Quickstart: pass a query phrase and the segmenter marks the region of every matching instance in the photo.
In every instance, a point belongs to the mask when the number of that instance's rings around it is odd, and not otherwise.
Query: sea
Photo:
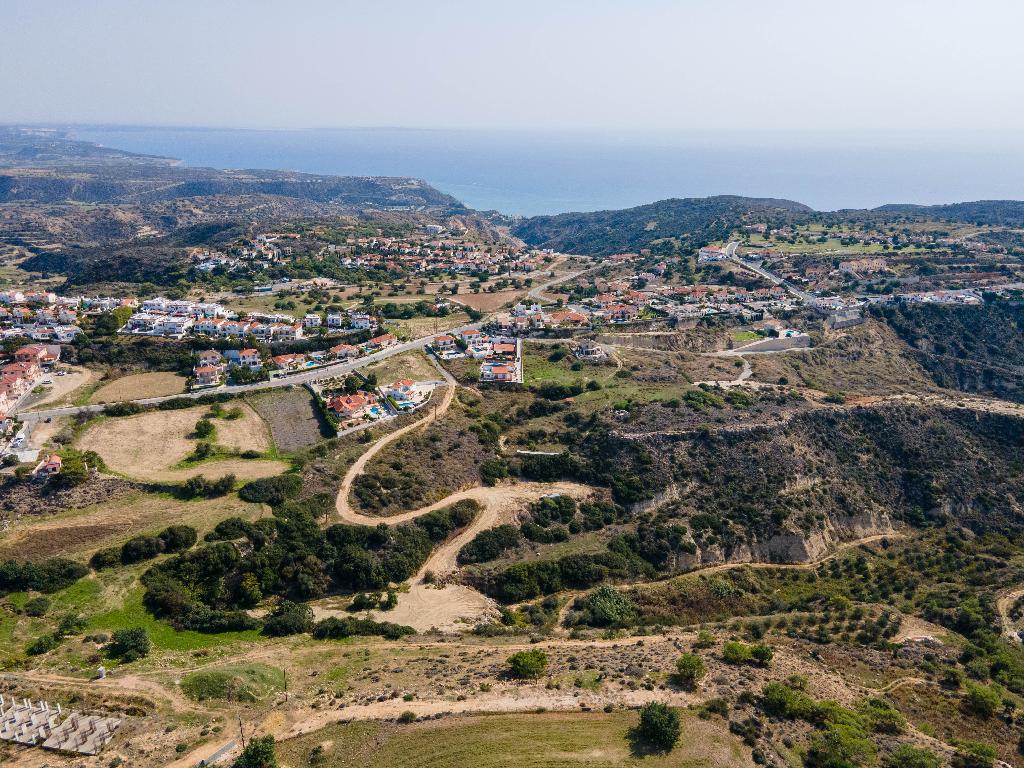
[[[746,134],[567,132],[377,128],[294,130],[76,126],[71,131],[76,138],[128,151],[174,157],[193,167],[282,169],[322,174],[404,176],[419,177],[471,207],[522,216],[624,208],[668,198],[727,194],[794,199],[820,210],[873,207],[887,203],[931,204],[986,199],[1024,199],[1024,145],[1012,137],[974,136]]]

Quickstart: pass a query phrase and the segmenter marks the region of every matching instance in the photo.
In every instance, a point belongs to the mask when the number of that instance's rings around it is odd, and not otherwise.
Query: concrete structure
[[[63,713],[59,704],[53,709],[47,701],[18,700],[0,693],[0,740],[10,741],[27,746],[40,746],[49,749],[95,756],[113,737],[121,723],[120,719],[94,715],[83,715],[74,711],[61,722]]]

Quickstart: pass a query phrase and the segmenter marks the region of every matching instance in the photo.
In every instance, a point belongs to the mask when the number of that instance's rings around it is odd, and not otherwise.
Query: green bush
[[[722,651],[723,660],[727,663],[732,664],[741,664],[748,663],[752,658],[751,648],[745,644],[737,641],[728,641],[723,644]]]
[[[939,768],[941,762],[938,757],[928,750],[914,747],[910,745],[900,745],[893,754],[884,760],[882,764],[883,768]]]
[[[91,557],[89,563],[94,570],[101,570],[121,564],[121,549],[117,547],[109,547],[95,552]]]
[[[37,596],[26,601],[23,608],[23,612],[27,615],[33,617],[40,617],[46,614],[50,606],[50,600],[42,596]]]
[[[1001,705],[1001,698],[998,692],[986,686],[975,683],[968,683],[965,694],[962,700],[962,709],[967,713],[985,719],[993,717],[998,711]]]
[[[481,532],[469,542],[459,551],[457,559],[460,564],[479,563],[491,561],[519,545],[521,541],[521,536],[517,527],[510,524],[504,524]]]
[[[518,679],[537,679],[545,674],[548,663],[547,655],[539,649],[532,650],[522,651],[513,654],[507,659],[508,671],[509,676]]]
[[[239,491],[239,496],[242,500],[254,503],[265,503],[271,506],[279,506],[289,499],[296,498],[302,489],[302,477],[297,474],[283,474],[276,476],[254,480],[244,485]]]
[[[312,608],[285,600],[278,604],[270,615],[265,620],[263,630],[265,634],[272,636],[283,636],[304,633],[310,631],[313,626],[313,613]]]
[[[191,548],[197,541],[197,532],[195,528],[185,525],[174,525],[168,527],[158,534],[158,538],[163,542],[163,551],[170,553],[182,552]]]
[[[106,649],[108,655],[127,663],[145,657],[150,652],[151,644],[145,628],[129,628],[115,631]]]
[[[264,737],[252,739],[235,762],[232,768],[278,768],[278,763],[276,757],[275,740],[272,734]]]
[[[701,680],[706,673],[706,668],[703,660],[698,654],[688,653],[683,655],[676,662],[677,676],[682,682],[692,685]]]
[[[641,707],[639,721],[635,733],[637,738],[647,746],[659,751],[668,752],[672,750],[681,735],[680,718],[677,711],[661,703],[650,703]]]
[[[582,602],[582,607],[586,614],[588,624],[599,627],[624,627],[635,623],[637,618],[637,612],[635,604],[628,595],[608,585],[602,585],[585,597]]]
[[[47,634],[39,637],[32,641],[26,648],[26,653],[32,656],[41,655],[50,651],[57,647],[58,643],[57,639],[52,634]]]

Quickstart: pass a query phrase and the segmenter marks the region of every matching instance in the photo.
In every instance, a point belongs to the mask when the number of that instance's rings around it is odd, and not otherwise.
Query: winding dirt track
[[[435,408],[429,402],[422,407],[428,411],[424,418],[390,433],[376,442],[351,465],[344,476],[337,496],[336,505],[339,514],[345,521],[365,525],[376,525],[381,522],[382,518],[373,518],[358,514],[351,507],[348,500],[354,481],[364,470],[368,462],[386,446],[412,431],[422,428],[445,414],[451,406],[456,389],[456,381],[442,366],[436,366],[447,383],[441,403]],[[424,509],[387,518],[384,522],[392,524],[413,518],[430,510]]]

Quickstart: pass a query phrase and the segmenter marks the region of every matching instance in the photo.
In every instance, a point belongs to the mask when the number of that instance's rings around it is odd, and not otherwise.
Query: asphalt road
[[[244,385],[229,385],[218,388],[165,396],[138,399],[131,401],[141,405],[151,405],[177,398],[189,398],[194,399],[210,394],[238,394],[305,384],[312,381],[342,375],[402,353],[424,349],[433,338],[433,334],[404,342],[354,360],[337,363],[307,371]],[[17,414],[18,419],[23,422],[37,421],[41,419],[85,413],[97,413],[103,411],[104,405],[93,404],[80,406],[70,406],[26,412]],[[461,326],[445,332],[456,336],[464,330],[481,328],[480,322]]]
[[[352,361],[337,363],[307,371],[244,385],[231,385],[193,392],[127,401],[143,405],[151,405],[177,398],[187,398],[196,399],[209,394],[229,394],[240,395],[245,393],[304,384],[316,380],[342,375],[402,353],[425,349],[436,334],[432,334],[396,345]],[[105,406],[100,404],[80,405],[17,413],[17,418],[25,423],[61,416],[76,415],[82,413],[100,413]],[[553,286],[603,266],[598,264],[587,269],[556,277],[532,288],[527,295],[533,298]],[[448,335],[457,335],[465,330],[481,328],[484,322],[476,322],[445,331]]]

